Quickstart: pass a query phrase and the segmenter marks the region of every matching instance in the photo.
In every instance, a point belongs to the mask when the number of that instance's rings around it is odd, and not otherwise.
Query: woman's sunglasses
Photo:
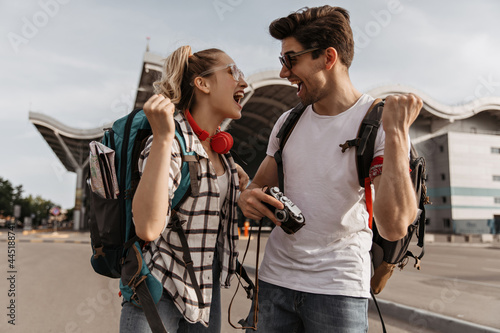
[[[203,72],[197,76],[202,77],[203,77],[220,70],[224,70],[225,69],[230,68],[232,76],[235,81],[239,81],[241,79],[239,78],[244,79],[244,75],[242,71],[233,63],[227,65],[219,67],[216,67]]]

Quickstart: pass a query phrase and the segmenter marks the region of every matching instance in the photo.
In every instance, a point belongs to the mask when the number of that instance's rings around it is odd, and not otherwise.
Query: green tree
[[[50,209],[54,206],[57,206],[52,201],[44,199],[39,195],[35,197],[30,195],[23,197],[24,190],[22,184],[14,187],[10,181],[1,177],[0,178],[0,214],[7,216],[13,216],[13,209],[14,205],[21,205],[21,215],[19,220],[24,222],[24,218],[34,216],[33,222],[33,226],[39,225],[42,219],[48,217],[50,213]]]
[[[2,214],[6,216],[12,215],[13,213],[13,203],[14,189],[10,181],[0,177],[0,214]]]
[[[50,214],[50,210],[53,206],[57,206],[52,201],[43,199],[41,196],[32,197],[34,196],[30,195],[26,198],[29,204],[30,214],[34,214],[33,225],[34,226],[40,225],[43,218],[47,218]]]
[[[21,185],[19,185],[14,188],[13,197],[13,201],[15,205],[16,203],[16,202],[22,199],[22,195],[24,191],[23,186]]]

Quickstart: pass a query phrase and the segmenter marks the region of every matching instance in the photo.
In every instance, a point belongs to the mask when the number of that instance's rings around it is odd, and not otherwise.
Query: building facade
[[[443,105],[422,93],[408,87],[396,86],[380,87],[371,92],[373,96],[384,97],[392,93],[414,92],[423,98],[424,106],[419,116],[412,126],[410,134],[413,143],[419,154],[426,158],[427,178],[427,192],[433,205],[426,206],[428,231],[462,234],[500,233],[500,98],[490,97],[479,99],[467,104],[455,106]]]

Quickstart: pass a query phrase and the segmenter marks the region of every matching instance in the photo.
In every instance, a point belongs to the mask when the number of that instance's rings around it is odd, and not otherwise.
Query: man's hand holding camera
[[[265,189],[265,193],[273,197],[279,201],[284,205],[283,209],[276,208],[268,204],[265,204],[270,210],[274,212],[274,216],[280,224],[281,228],[288,234],[295,234],[299,230],[305,225],[305,219],[300,209],[289,199],[282,193],[278,187],[268,187]]]
[[[305,219],[300,209],[280,191],[278,187],[263,187],[263,188],[248,194],[246,201],[242,201],[241,196],[239,203],[242,210],[247,217],[255,216],[258,220],[265,216],[271,219],[274,223],[282,228],[287,234],[294,234],[303,227],[305,223]],[[257,197],[263,198],[257,202]],[[262,197],[262,190],[264,195]],[[251,194],[255,195],[253,198]],[[245,212],[249,213],[248,216]]]
[[[265,193],[263,188],[250,188],[252,184],[246,190],[242,191],[239,199],[238,204],[242,211],[245,216],[251,219],[258,220],[262,219],[264,216],[269,218],[274,223],[279,226],[281,226],[281,224],[277,219],[274,214],[264,203],[266,203],[278,209],[284,209],[284,205],[280,201],[276,199],[272,196]]]

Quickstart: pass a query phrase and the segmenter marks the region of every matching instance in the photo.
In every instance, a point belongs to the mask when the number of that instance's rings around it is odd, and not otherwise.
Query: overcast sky
[[[28,0],[18,1],[0,0],[0,94],[0,139],[1,145],[0,176],[9,180],[16,186],[22,184],[26,194],[41,195],[67,208],[73,207],[76,182],[75,174],[67,172],[37,130],[27,119],[30,110],[48,115],[71,127],[94,128],[126,114],[125,104],[132,108],[148,36],[151,51],[165,57],[178,46],[189,44],[196,51],[210,47],[222,48],[232,57],[247,76],[265,70],[280,68],[278,58],[281,44],[270,37],[267,29],[271,21],[305,6],[334,5],[349,9],[356,45],[356,52],[350,72],[353,83],[362,92],[387,84],[400,84],[414,88],[442,103],[451,105],[462,104],[476,98],[500,95],[500,19],[500,0],[462,1],[373,0],[355,1],[239,0],[129,1]]]

